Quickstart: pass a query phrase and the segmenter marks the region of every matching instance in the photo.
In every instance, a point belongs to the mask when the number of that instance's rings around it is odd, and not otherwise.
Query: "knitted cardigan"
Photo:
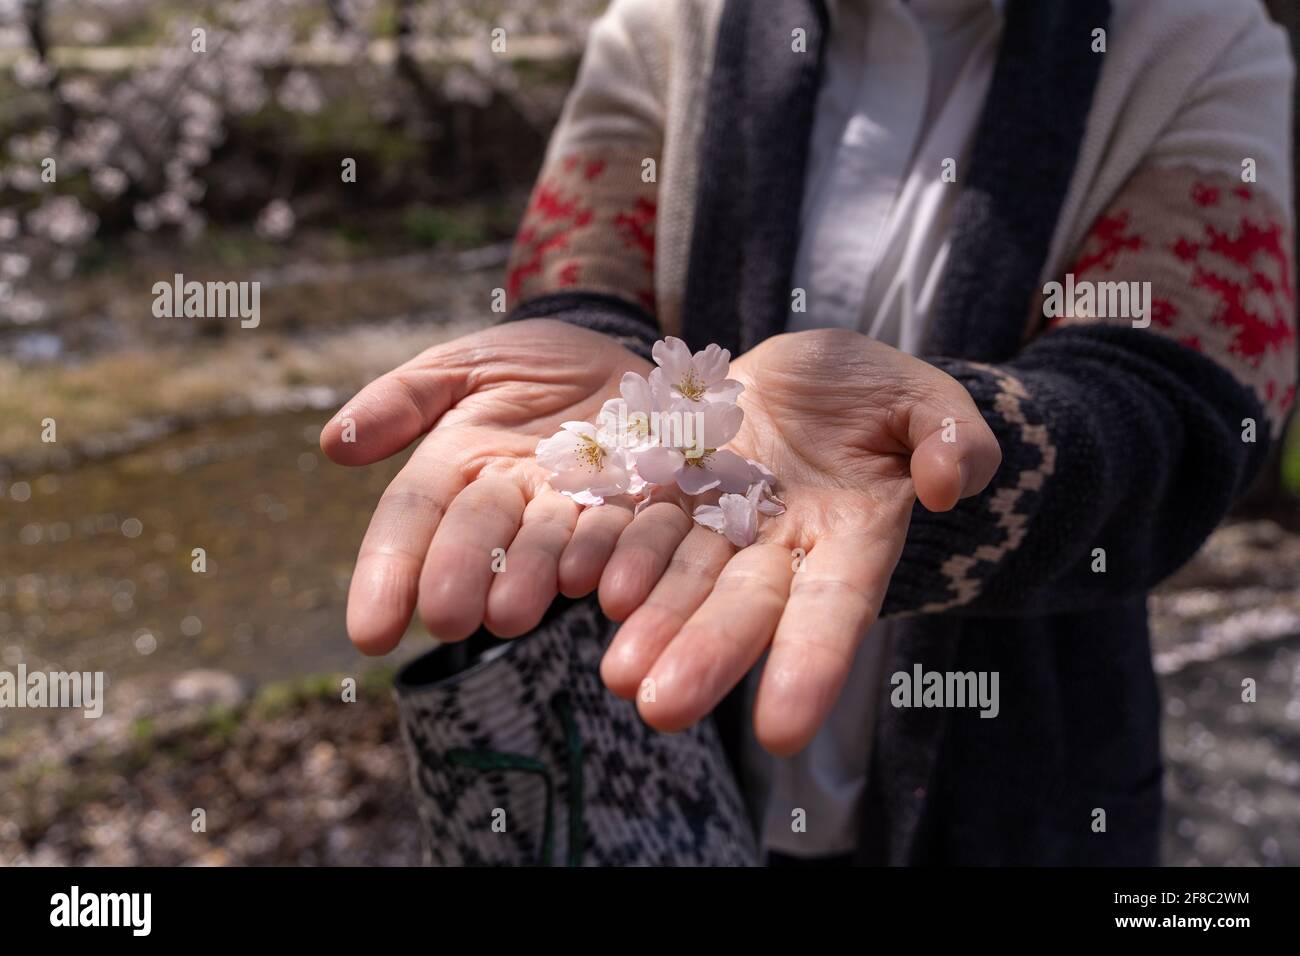
[[[939,515],[917,506],[883,612],[905,619],[886,671],[999,671],[1002,713],[990,721],[972,710],[894,708],[882,694],[858,860],[893,863],[1151,863],[1156,861],[1160,812],[1159,702],[1147,634],[1145,593],[1192,555],[1254,475],[1295,396],[1295,311],[1289,141],[1292,68],[1284,37],[1253,0],[1009,0],[996,70],[969,157],[960,158],[951,252],[924,357],[967,387],[1002,446],[1003,463],[986,491]],[[518,235],[506,285],[513,318],[551,316],[609,333],[645,356],[654,338],[677,333],[696,349],[714,341],[739,353],[783,329],[788,315],[805,161],[828,21],[820,0],[617,0],[596,26]],[[1088,313],[1044,319],[1044,281],[1151,282],[1150,326]],[[734,746],[743,716],[735,693],[714,715]]]

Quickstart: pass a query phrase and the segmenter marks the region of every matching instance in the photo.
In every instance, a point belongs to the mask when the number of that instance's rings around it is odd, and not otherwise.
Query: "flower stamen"
[[[595,439],[586,435],[579,435],[579,446],[574,455],[580,462],[591,470],[598,472],[602,469],[606,452]]]
[[[706,389],[694,367],[688,369],[676,388],[683,397],[695,401],[701,400],[705,394]]]

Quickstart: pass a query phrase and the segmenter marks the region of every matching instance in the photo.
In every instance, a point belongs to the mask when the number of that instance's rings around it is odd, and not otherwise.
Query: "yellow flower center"
[[[701,452],[694,449],[689,449],[684,453],[685,465],[696,467],[703,467],[713,453],[717,451],[716,447],[715,449],[703,449]]]
[[[575,453],[578,461],[593,471],[600,471],[603,466],[605,451],[594,438],[586,435],[579,435],[580,444]]]
[[[693,366],[687,372],[677,387],[682,396],[688,399],[696,401],[700,400],[705,394],[705,388]]]

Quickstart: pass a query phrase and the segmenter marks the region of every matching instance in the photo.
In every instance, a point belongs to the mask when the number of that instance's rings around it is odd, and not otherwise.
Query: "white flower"
[[[254,230],[263,237],[273,241],[280,241],[288,238],[295,228],[296,218],[290,204],[282,199],[274,199],[264,207],[258,215]]]
[[[671,401],[663,387],[657,388],[636,372],[626,372],[620,382],[620,398],[607,400],[597,415],[601,431],[611,435],[618,444],[635,452],[653,446],[656,435],[655,431],[660,414],[670,409]]]
[[[654,500],[675,500],[677,490],[691,497],[713,491],[719,503],[695,509],[696,520],[724,534],[740,546],[753,542],[759,515],[781,515],[786,507],[774,494],[777,478],[765,467],[723,447],[738,434],[745,414],[735,401],[744,386],[727,377],[731,353],[714,344],[693,355],[682,340],[670,337],[655,344],[651,353],[658,365],[647,378],[630,371],[620,379],[620,396],[602,404],[596,424],[575,421],[562,423],[562,431],[538,444],[538,462],[549,471],[551,487],[583,505],[598,505],[613,495],[645,496],[635,511],[639,513]]]
[[[92,186],[99,195],[106,199],[112,199],[121,194],[129,184],[127,175],[122,171],[113,167],[106,166],[98,168],[94,171],[91,178]]]
[[[19,57],[13,66],[13,73],[15,81],[24,88],[33,88],[47,84],[52,76],[52,70],[34,56],[25,54]]]
[[[602,505],[606,497],[628,493],[639,494],[645,483],[634,473],[627,451],[613,443],[607,435],[588,422],[570,421],[562,424],[562,430],[555,435],[540,442],[535,453],[540,464],[550,471],[549,483],[556,490],[573,498],[575,502],[585,505]]]
[[[0,255],[0,274],[9,279],[20,279],[28,273],[32,260],[27,256],[18,254],[4,253]]]
[[[672,396],[695,402],[734,402],[743,389],[742,383],[727,378],[730,356],[729,351],[713,344],[693,356],[685,342],[675,337],[668,337],[655,343],[652,349],[652,356],[659,367],[651,372],[650,379],[652,387],[662,387],[670,391]]]
[[[694,510],[694,521],[721,534],[740,549],[753,543],[757,533],[758,517],[763,489],[762,484],[754,484],[746,494],[727,493],[721,496],[717,505],[701,505]]]
[[[743,492],[752,483],[753,471],[746,459],[721,447],[735,436],[743,420],[743,412],[737,405],[714,403],[695,410],[701,427],[692,447],[652,447],[634,454],[637,472],[648,482],[661,485],[676,484],[683,492],[693,495],[717,488],[726,493]]]
[[[278,92],[278,102],[285,110],[309,115],[319,113],[325,104],[322,94],[315,80],[308,74],[300,70],[292,70],[284,79]]]
[[[86,209],[74,196],[55,196],[46,200],[27,215],[27,228],[30,233],[47,238],[60,246],[78,246],[92,237],[99,224],[98,216]]]

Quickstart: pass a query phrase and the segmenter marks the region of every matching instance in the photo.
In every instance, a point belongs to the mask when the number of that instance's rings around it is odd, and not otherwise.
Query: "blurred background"
[[[0,422],[0,669],[105,671],[109,704],[99,721],[56,711],[0,710],[0,864],[416,864],[420,844],[388,687],[395,664],[429,646],[417,625],[396,658],[379,664],[357,657],[346,640],[342,617],[352,562],[374,502],[406,456],[361,471],[331,467],[316,449],[320,425],[357,387],[433,343],[488,323],[511,237],[600,0],[0,0]],[[1300,864],[1300,427],[1296,428],[1242,508],[1152,601],[1156,657],[1166,705],[1167,864]],[[152,286],[178,273],[190,280],[261,282],[261,324],[254,332],[231,319],[155,319]],[[1300,39],[1300,4],[1277,2],[1272,12]],[[358,681],[356,704],[340,701],[344,678]],[[1257,682],[1257,703],[1240,701],[1245,677]],[[192,571],[193,549],[204,548],[206,572]],[[505,52],[492,52],[493,30],[504,29]],[[355,160],[355,181],[344,182],[344,161]]]

